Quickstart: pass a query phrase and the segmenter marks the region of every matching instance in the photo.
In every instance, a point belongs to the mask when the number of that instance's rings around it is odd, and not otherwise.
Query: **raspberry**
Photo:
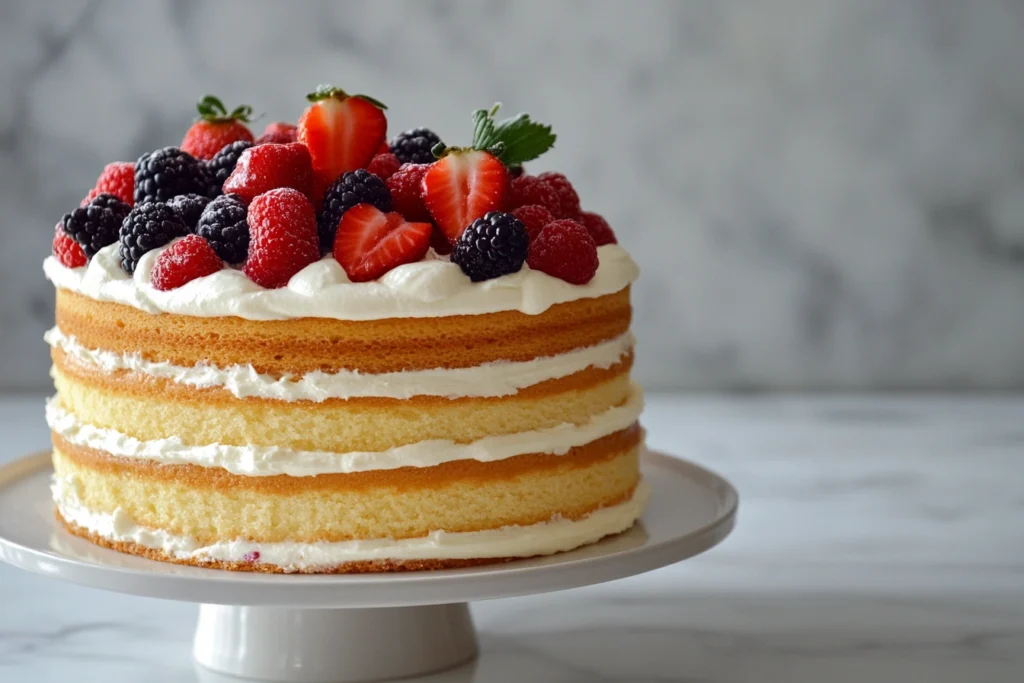
[[[313,189],[313,169],[310,155],[306,146],[300,143],[278,144],[269,143],[249,148],[242,153],[232,173],[223,184],[222,191],[226,194],[237,194],[247,201],[252,201],[256,196],[278,188],[294,188],[308,197],[312,197]]]
[[[424,176],[430,168],[430,164],[405,164],[385,182],[391,193],[394,210],[400,213],[409,221],[428,221],[432,220],[423,200],[422,183]]]
[[[267,125],[260,137],[256,139],[255,144],[259,145],[269,143],[284,144],[292,143],[297,141],[297,128],[295,124],[283,122],[273,122]]]
[[[84,207],[80,207],[62,217],[62,227],[64,232],[82,246],[84,253],[90,258],[101,249],[106,246],[117,242],[121,223],[130,210],[129,206],[111,194],[99,194]]]
[[[75,268],[83,266],[87,264],[88,259],[81,246],[66,234],[63,229],[60,222],[56,226],[52,247],[52,251],[54,255],[63,266],[70,268]]]
[[[430,240],[430,247],[439,255],[448,255],[453,251],[453,246],[449,241],[446,235],[435,225],[431,233]]]
[[[130,274],[134,273],[140,259],[148,252],[166,244],[175,238],[185,236],[189,230],[175,212],[165,204],[154,202],[136,203],[124,220],[119,230],[121,266],[124,271]]]
[[[435,159],[431,151],[434,146],[441,142],[440,136],[426,128],[417,128],[405,131],[396,136],[390,145],[390,150],[402,163],[431,164]]]
[[[455,245],[451,255],[451,261],[457,264],[470,279],[475,282],[491,279],[520,271],[527,254],[529,239],[526,229],[522,222],[512,214],[494,211],[476,220],[464,231]]]
[[[186,195],[179,195],[170,199],[166,203],[181,219],[190,231],[194,232],[196,228],[198,221],[205,208],[212,201],[208,197],[196,194],[188,194]]]
[[[579,213],[575,220],[585,227],[597,246],[617,243],[616,237],[607,221],[601,216],[595,213],[583,211]]]
[[[191,281],[214,273],[222,269],[224,264],[208,242],[194,233],[174,243],[159,256],[153,268],[151,282],[156,289],[165,291],[178,288]]]
[[[208,241],[220,257],[229,264],[243,263],[247,258],[250,240],[246,203],[236,195],[223,195],[211,201],[200,216],[195,232]]]
[[[164,202],[178,195],[192,193],[205,195],[209,192],[210,181],[208,172],[203,164],[186,152],[174,147],[167,147],[141,156],[135,165],[134,194],[135,204],[142,204],[148,202]]]
[[[208,194],[211,198],[222,194],[222,186],[234,170],[243,152],[253,146],[251,142],[244,140],[239,140],[224,146],[205,164],[210,177],[210,186]]]
[[[371,161],[366,170],[385,181],[400,169],[400,163],[395,155],[390,153],[376,155]]]
[[[285,287],[292,276],[320,258],[320,250],[318,242],[316,216],[313,206],[305,195],[292,188],[279,188],[257,196],[249,206],[247,219],[250,227],[250,247],[244,269],[245,274],[256,283],[267,288]]]
[[[114,162],[106,165],[98,178],[94,187],[87,196],[85,203],[89,202],[100,194],[111,194],[130,207],[134,204],[134,183],[135,177],[134,170],[136,165],[132,162]]]
[[[596,245],[583,225],[569,219],[561,219],[548,224],[530,244],[527,262],[532,269],[540,271],[561,279],[572,284],[582,285],[590,281],[598,269],[598,258]]]
[[[392,212],[392,200],[389,190],[382,179],[364,169],[353,171],[346,172],[329,187],[324,195],[322,209],[318,219],[319,236],[321,248],[324,252],[331,251],[339,223],[345,212],[360,203],[368,203],[385,213]]]
[[[509,205],[512,209],[527,205],[536,204],[548,209],[552,215],[557,217],[561,212],[561,200],[557,191],[545,181],[536,176],[523,175],[511,180],[511,195]]]
[[[579,197],[572,185],[565,175],[557,172],[546,172],[541,174],[537,177],[549,184],[558,194],[561,208],[561,212],[554,215],[559,218],[572,218],[578,215],[581,209]]]
[[[535,238],[544,227],[549,223],[555,220],[554,216],[545,207],[538,205],[527,205],[514,209],[511,213],[523,223],[528,234],[531,240]]]

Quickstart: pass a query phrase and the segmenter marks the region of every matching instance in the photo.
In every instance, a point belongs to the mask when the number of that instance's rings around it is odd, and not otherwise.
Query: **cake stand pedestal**
[[[104,549],[67,533],[54,520],[49,489],[49,454],[29,455],[0,468],[0,561],[70,582],[123,593],[202,603],[194,644],[194,657],[213,681],[219,673],[251,680],[302,683],[344,683],[385,680],[434,672],[461,664],[477,655],[476,640],[467,602],[547,592],[614,580],[672,564],[705,551],[722,541],[733,528],[738,501],[736,492],[726,480],[691,463],[663,454],[645,453],[641,469],[653,492],[642,521],[625,533],[568,553],[476,568],[406,573],[347,575],[291,575],[231,572],[161,563]]]

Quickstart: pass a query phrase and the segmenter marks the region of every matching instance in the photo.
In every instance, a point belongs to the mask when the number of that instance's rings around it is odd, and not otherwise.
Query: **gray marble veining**
[[[178,141],[192,115],[191,102],[208,91],[253,104],[270,119],[294,119],[310,86],[324,79],[376,94],[388,103],[392,130],[429,123],[451,142],[467,139],[469,111],[497,100],[556,124],[558,147],[531,169],[558,168],[573,178],[588,208],[604,213],[645,270],[635,292],[639,375],[649,386],[708,389],[1024,387],[1024,78],[1024,4],[1011,0],[962,3],[888,0],[663,2],[241,2],[34,2],[15,0],[0,5],[0,232],[0,387],[41,389],[46,383],[46,350],[39,338],[51,315],[52,294],[38,270],[56,220],[83,195],[104,163]]]

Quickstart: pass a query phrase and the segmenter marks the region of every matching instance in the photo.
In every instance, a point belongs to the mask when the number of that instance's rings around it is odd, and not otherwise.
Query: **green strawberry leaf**
[[[500,105],[496,104],[489,110],[477,110],[473,115],[474,127],[473,148],[490,151],[509,167],[517,166],[536,158],[553,147],[556,137],[549,125],[534,121],[525,113],[497,122],[493,119]]]

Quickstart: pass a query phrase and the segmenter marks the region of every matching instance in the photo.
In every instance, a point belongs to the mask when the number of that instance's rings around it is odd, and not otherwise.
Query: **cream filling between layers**
[[[59,511],[65,520],[109,541],[134,544],[159,551],[178,560],[266,563],[292,572],[334,568],[344,563],[381,560],[444,560],[540,556],[570,550],[630,528],[643,512],[650,495],[650,487],[641,480],[628,502],[599,509],[578,521],[557,517],[545,523],[471,532],[455,532],[435,531],[424,537],[398,540],[389,539],[309,543],[288,542],[262,543],[243,540],[222,541],[204,545],[196,539],[140,526],[119,508],[112,513],[94,512],[81,503],[76,478],[60,479],[55,477],[52,488],[54,500]]]
[[[69,444],[105,452],[114,456],[150,460],[166,464],[191,464],[224,469],[233,474],[244,476],[313,476],[321,474],[387,470],[405,467],[430,467],[457,460],[497,461],[523,454],[540,453],[563,455],[574,447],[581,446],[629,427],[638,419],[643,407],[643,392],[634,382],[627,402],[594,416],[583,424],[564,423],[553,427],[511,434],[491,436],[469,443],[459,443],[449,440],[427,440],[376,452],[359,452],[297,451],[271,446],[241,446],[214,444],[198,446],[186,445],[177,437],[149,440],[140,440],[114,430],[83,423],[72,413],[63,409],[56,396],[47,401],[46,418],[50,429]]]
[[[259,373],[250,365],[237,365],[221,368],[203,362],[190,367],[144,360],[139,353],[123,354],[101,349],[88,349],[72,335],[66,335],[55,327],[45,333],[44,338],[51,346],[60,349],[75,362],[107,373],[125,370],[199,388],[222,387],[238,398],[256,397],[291,402],[303,400],[318,402],[333,398],[382,397],[405,399],[421,395],[449,397],[499,397],[514,394],[521,389],[549,380],[568,376],[591,367],[606,369],[621,361],[636,343],[633,335],[628,333],[600,344],[558,355],[519,362],[499,361],[466,368],[415,370],[375,374],[346,371],[331,373],[316,371],[297,377],[278,377]]]
[[[133,276],[121,270],[117,243],[102,248],[87,265],[70,270],[50,255],[44,262],[44,273],[54,285],[100,301],[116,302],[152,313],[167,313],[206,317],[235,316],[252,320],[277,320],[311,317],[351,320],[468,315],[508,311],[538,314],[556,304],[619,292],[636,279],[639,269],[624,249],[612,243],[598,248],[600,267],[592,280],[584,285],[574,285],[523,265],[519,272],[474,284],[457,265],[437,256],[396,267],[374,282],[352,283],[336,260],[329,255],[298,272],[283,289],[264,289],[239,270],[227,268],[169,291],[159,291],[151,285],[152,268],[166,246],[150,251],[141,258]]]

